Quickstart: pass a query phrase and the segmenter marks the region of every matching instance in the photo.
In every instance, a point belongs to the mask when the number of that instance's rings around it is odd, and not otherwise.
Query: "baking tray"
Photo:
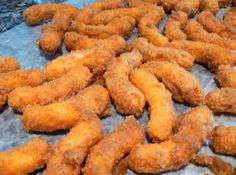
[[[27,69],[35,67],[42,68],[48,62],[58,56],[67,52],[64,48],[59,52],[52,56],[47,55],[39,51],[39,50],[35,43],[40,34],[41,26],[29,27],[24,23],[23,23],[6,32],[1,34],[0,35],[0,56],[4,56],[8,55],[16,57],[20,61],[22,68]],[[6,105],[0,115],[0,150],[5,150],[13,148],[23,143],[26,143],[30,138],[37,137],[41,137],[47,139],[51,144],[55,143],[69,131],[57,132],[52,134],[36,133],[26,133],[23,128],[19,118],[19,115]],[[214,80],[214,74],[207,70],[207,68],[196,63],[193,68],[192,72],[200,82],[204,89],[204,93],[206,94],[217,87]],[[178,171],[165,173],[161,173],[167,175],[190,175],[213,174],[209,169],[189,164]],[[102,120],[104,127],[104,131],[105,135],[111,131],[114,127],[122,121],[125,118],[117,113],[116,112],[112,104],[112,115]],[[215,125],[221,124],[227,126],[236,126],[236,118],[232,116],[221,115],[217,115]],[[94,0],[70,0],[65,2],[81,9],[84,5],[94,2]],[[176,114],[178,115],[190,109],[190,107],[184,104],[174,103]],[[148,118],[148,113],[145,109],[143,116],[138,121],[145,129]],[[138,35],[138,30],[135,28],[128,40],[128,43],[132,42]],[[236,160],[229,156],[219,156],[235,166],[236,166]],[[211,155],[214,154],[206,145],[200,151]],[[218,12],[217,17],[222,18],[225,11],[227,11],[229,7],[228,8],[222,9]],[[163,25],[168,17],[166,15],[159,27],[160,32],[163,30]],[[35,175],[39,175],[43,174],[42,170],[34,173]],[[129,170],[127,175],[133,175],[136,174]]]

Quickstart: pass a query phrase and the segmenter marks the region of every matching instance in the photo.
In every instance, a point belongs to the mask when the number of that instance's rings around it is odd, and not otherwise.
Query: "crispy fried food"
[[[201,85],[195,77],[195,76],[181,67],[175,63],[173,63],[165,61],[153,61],[142,65],[141,68],[151,73],[156,76],[157,79],[163,83],[172,94],[172,98],[177,101],[180,102],[186,102],[192,105],[198,105],[202,103],[204,95],[203,92]]]
[[[117,54],[118,54],[124,51],[127,45],[126,46],[126,42],[121,36],[115,35],[105,39],[101,39],[89,38],[89,37],[85,35],[81,35],[75,32],[67,32],[64,37],[64,43],[67,49],[67,50],[71,51],[72,50],[76,50],[89,49],[103,45],[107,46],[105,47],[109,47]]]
[[[135,19],[131,17],[127,16],[123,16],[119,18],[114,18],[112,21],[105,25],[98,25],[96,26],[92,25],[88,25],[78,21],[74,21],[71,25],[69,29],[69,31],[74,31],[78,33],[83,35],[87,35],[89,37],[100,39],[108,38],[109,37],[113,35],[119,35],[123,37],[127,36],[133,29],[135,25]]]
[[[108,66],[105,74],[104,75],[106,86],[114,103],[116,107],[116,111],[120,113],[128,115],[130,114],[135,115],[138,117],[140,116],[144,109],[145,103],[146,103],[144,95],[130,82],[129,77],[133,68],[137,67],[142,64],[142,55],[136,50],[131,51],[133,52],[128,53],[124,53],[118,58],[111,62]]]
[[[182,49],[189,53],[194,57],[196,62],[203,63],[207,64],[210,70],[216,71],[219,66],[224,64],[228,64],[232,66],[235,65],[236,61],[235,53],[232,50],[224,48],[214,44],[205,43],[196,41],[178,40],[180,41],[174,41],[169,44],[170,47],[173,47],[178,49]]]
[[[236,27],[236,7],[232,7],[229,11],[224,14],[224,22],[234,27]]]
[[[92,76],[88,68],[81,66],[78,67],[70,71],[66,74],[59,78],[51,81],[50,82],[46,82],[40,86],[34,87],[20,87],[16,89],[9,94],[8,103],[12,108],[20,112],[23,112],[26,106],[29,105],[44,105],[55,102],[55,101],[62,100],[71,96],[75,93],[84,88],[90,83]]]
[[[5,73],[16,70],[20,68],[20,64],[17,60],[16,58],[10,57],[0,57],[0,73]]]
[[[71,128],[71,127],[75,126],[86,111],[92,111],[97,115],[101,117],[105,116],[110,114],[110,103],[109,94],[106,89],[99,85],[93,85],[86,88],[78,93],[74,96],[69,99],[62,101],[57,102],[42,106],[37,105],[35,106],[27,106],[21,118],[25,131],[32,131],[51,132],[59,130]]]
[[[149,5],[153,4],[158,5],[161,3],[161,0],[127,0],[129,7],[134,7],[142,5]]]
[[[235,175],[236,172],[230,163],[226,162],[220,158],[215,156],[211,156],[204,154],[200,154],[196,156],[191,160],[192,162],[193,163],[200,166],[205,166],[207,167],[215,173],[215,174],[220,175]]]
[[[2,151],[0,153],[0,169],[1,175],[19,175],[31,173],[37,169],[42,168],[46,162],[47,156],[50,152],[50,146],[47,141],[39,138],[33,138],[35,139],[31,139],[28,143],[20,145],[19,147],[10,150]]]
[[[138,38],[132,43],[131,47],[139,50],[139,52],[143,55],[144,61],[144,62],[151,61],[157,61],[155,60],[166,61],[175,62],[187,70],[191,70],[194,63],[194,58],[188,53],[183,50],[171,48],[172,47],[157,47],[150,43],[148,41],[146,38]]]
[[[228,6],[231,2],[231,0],[222,0],[218,0],[219,6],[220,8],[224,8]],[[235,0],[232,0],[233,1]]]
[[[189,20],[184,30],[185,34],[186,33],[188,40],[196,41],[200,41],[205,43],[209,43],[218,45],[222,47],[234,50],[236,50],[236,40],[229,39],[224,37],[222,37],[215,33],[209,33],[205,30],[201,24],[194,20]]]
[[[164,85],[157,80],[152,74],[142,69],[137,69],[131,74],[130,79],[130,81],[143,93],[150,107],[150,120],[148,121],[147,128],[147,132],[152,139],[157,142],[162,141],[168,139],[175,124],[176,118],[174,110],[170,92],[166,89]]]
[[[235,6],[236,6],[236,0],[232,0],[232,5]],[[228,0],[228,1],[229,1],[230,0]]]
[[[179,0],[161,0],[162,4],[164,8],[164,9],[169,10],[173,10],[174,9],[176,4],[178,1]]]
[[[218,1],[220,0],[202,0],[200,6],[200,10],[206,11],[210,11],[211,13],[215,14],[217,13],[219,9],[219,6]]]
[[[53,153],[47,162],[47,167],[45,173],[47,175],[76,175],[80,174],[81,165],[88,153],[90,148],[98,142],[102,138],[103,134],[103,127],[101,121],[94,113],[90,112],[89,113],[85,113],[82,115],[87,115],[80,120],[76,126],[72,128],[68,134],[59,141],[55,148]]]
[[[204,11],[200,13],[197,18],[198,22],[202,24],[205,29],[209,32],[213,33],[217,33],[219,35],[223,37],[226,37],[232,39],[236,39],[236,29],[229,25],[228,25],[222,21],[216,18],[211,12],[208,11]]]
[[[201,0],[179,0],[175,5],[175,10],[178,11],[182,11],[186,13],[187,13],[188,16],[192,16],[195,15],[196,11],[197,12],[201,2]]]
[[[120,160],[117,164],[113,166],[112,175],[127,175],[127,168],[128,170],[127,165],[127,161],[125,159],[121,159],[123,160]]]
[[[169,140],[162,142],[159,144],[154,144],[138,145],[133,148],[129,155],[128,160],[128,166],[135,171],[141,173],[159,173],[164,171],[175,170],[179,169],[183,166],[188,164],[191,159],[199,150],[207,139],[208,136],[211,132],[214,121],[213,115],[209,109],[205,107],[201,107],[197,108],[193,108],[191,111],[184,114],[178,119],[177,132],[175,135],[171,136]]]
[[[8,93],[6,89],[2,86],[0,86],[0,109],[1,111],[3,107],[7,100],[7,97]]]
[[[146,38],[152,43],[157,46],[163,46],[167,44],[168,42],[168,38],[167,38],[163,35],[157,30],[156,25],[159,24],[160,20],[163,18],[164,14],[164,11],[161,7],[160,10],[156,11],[150,12],[143,16],[143,17],[140,21],[138,26],[139,28],[140,35]]]
[[[223,87],[227,87],[234,88],[236,89],[236,70],[228,65],[223,65],[219,67],[218,70],[216,77],[217,80],[219,84]]]
[[[188,18],[187,14],[181,11],[175,12],[176,11],[172,11],[172,13],[168,20],[167,21],[164,27],[164,32],[165,36],[170,40],[168,41],[177,40],[183,40],[187,39],[186,35],[182,30],[185,26],[187,22]]]
[[[206,105],[215,113],[225,112],[226,113],[236,114],[236,89],[232,88],[227,88],[227,87],[225,88],[217,89],[210,92],[206,95],[205,100]]]
[[[213,133],[211,137],[211,140],[212,146],[216,152],[224,154],[236,156],[236,127],[234,126],[228,127],[220,126],[216,126],[213,131]]]
[[[116,163],[122,159],[136,144],[139,144],[144,142],[144,132],[142,128],[133,116],[130,116],[121,123],[110,133],[106,136],[96,145],[92,148],[90,152],[86,161],[85,167],[82,169],[84,175],[108,175],[112,174],[112,169],[115,164]]]
[[[96,68],[97,67],[105,67],[111,59],[111,58],[115,57],[115,52],[110,49],[104,46],[100,46],[102,47],[97,47],[95,48],[77,51],[70,52],[69,54],[63,55],[59,57],[48,63],[45,67],[45,73],[49,81],[50,80],[60,77],[67,72],[73,68],[77,67],[81,65],[85,66],[92,70]]]

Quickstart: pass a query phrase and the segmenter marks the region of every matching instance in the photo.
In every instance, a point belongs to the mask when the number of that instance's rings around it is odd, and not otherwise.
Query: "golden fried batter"
[[[224,22],[234,27],[236,27],[236,7],[232,7],[229,11],[224,14]]]
[[[134,7],[142,5],[153,5],[151,4],[159,5],[161,2],[161,0],[127,0],[129,7]]]
[[[228,65],[223,65],[219,67],[218,70],[216,77],[217,80],[219,84],[223,87],[227,87],[234,88],[236,89],[236,70]]]
[[[175,10],[178,11],[182,11],[188,14],[188,16],[192,16],[195,15],[196,11],[197,12],[201,2],[201,0],[179,0],[175,5]]]
[[[1,86],[0,87],[0,109],[1,111],[3,107],[7,100],[7,96],[8,94],[5,88]]]
[[[114,103],[116,107],[116,111],[120,113],[128,115],[130,114],[135,115],[138,117],[141,115],[144,109],[145,103],[146,103],[145,98],[141,92],[130,82],[129,77],[133,68],[137,67],[142,64],[142,55],[136,50],[131,51],[133,52],[128,53],[124,53],[118,58],[111,62],[108,66],[105,74],[104,75],[106,86]]]
[[[106,136],[96,145],[92,148],[90,152],[86,161],[85,166],[82,171],[84,175],[111,175],[112,173],[113,166],[119,161],[136,145],[144,142],[144,132],[142,128],[138,123],[133,116],[130,116],[121,123],[110,133]]]
[[[173,10],[174,9],[176,4],[178,1],[179,0],[161,0],[162,4],[164,8],[164,9],[169,10]]]
[[[220,88],[222,89],[217,89],[210,92],[206,95],[205,100],[206,105],[215,113],[223,112],[227,113],[236,114],[236,89],[232,88]]]
[[[228,6],[231,2],[231,0],[222,0],[218,0],[219,6],[220,8],[224,8]],[[233,1],[235,0],[232,0]]]
[[[0,57],[0,73],[5,73],[16,70],[20,68],[20,64],[17,60],[16,58],[10,57]]]
[[[216,126],[213,131],[213,133],[211,137],[211,140],[212,146],[216,152],[224,154],[236,156],[236,127],[234,126],[227,127],[221,126]]]
[[[66,74],[59,78],[51,81],[50,82],[46,82],[40,86],[34,87],[20,87],[16,89],[9,94],[8,103],[12,108],[20,112],[23,112],[26,106],[29,105],[44,105],[55,102],[55,101],[62,100],[71,96],[75,93],[84,88],[90,83],[92,76],[88,68],[80,66],[70,71]]]
[[[49,153],[50,153],[50,146],[47,141],[39,138],[33,138],[35,139],[31,139],[28,143],[20,145],[19,147],[9,150],[4,151],[0,151],[0,169],[1,175],[21,175],[31,173],[37,169],[38,169],[43,167],[45,163]]]
[[[110,103],[109,94],[106,89],[99,85],[93,85],[86,88],[78,93],[74,96],[69,99],[63,101],[52,103],[48,105],[40,106],[39,105],[33,106],[27,106],[21,118],[25,131],[32,131],[51,132],[59,130],[66,129],[70,128],[76,125],[83,114],[87,111],[91,111],[95,113],[99,116],[102,117],[110,114]]]
[[[125,159],[121,159],[123,160],[120,160],[117,164],[113,166],[112,175],[127,175],[127,168],[128,170],[127,165],[127,161]]]
[[[85,113],[82,115],[87,115],[80,120],[76,126],[72,128],[68,134],[59,141],[55,148],[53,153],[47,162],[47,167],[45,173],[47,175],[80,175],[81,165],[88,153],[90,148],[98,142],[102,138],[103,134],[103,127],[101,121],[94,113],[90,112],[89,113]]]
[[[131,75],[130,80],[144,95],[150,107],[150,120],[148,121],[147,128],[147,132],[151,138],[155,141],[163,141],[167,139],[168,139],[175,124],[176,118],[170,92],[166,89],[164,85],[157,80],[152,74],[142,69],[136,69]]]
[[[185,34],[182,30],[185,26],[187,22],[188,18],[187,14],[181,11],[175,12],[176,11],[172,11],[172,13],[168,20],[167,21],[164,27],[164,32],[165,36],[170,40],[168,41],[177,40],[183,40],[187,39],[186,35]]]
[[[138,145],[133,148],[129,155],[128,160],[128,166],[133,170],[139,173],[158,173],[171,170],[176,170],[189,163],[192,158],[199,150],[207,139],[207,137],[211,132],[214,121],[213,115],[209,109],[205,107],[201,107],[197,108],[193,108],[191,111],[184,114],[178,119],[177,132],[175,135],[171,136],[169,140],[162,142],[159,144],[154,144]]]
[[[170,47],[157,47],[150,43],[148,41],[146,38],[138,38],[132,43],[131,47],[139,50],[139,52],[143,55],[144,61],[144,62],[151,61],[157,61],[155,60],[166,61],[175,62],[186,69],[187,70],[191,70],[194,62],[194,58],[188,53],[183,50],[179,49],[175,49]]]
[[[153,61],[142,65],[141,68],[151,73],[156,76],[157,79],[163,83],[172,94],[172,98],[177,101],[180,102],[186,102],[192,105],[196,105],[201,104],[204,96],[203,91],[201,85],[196,78],[192,74],[181,67],[175,63],[173,63],[165,61]]]
[[[211,13],[215,14],[217,13],[219,9],[219,6],[218,1],[220,0],[202,0],[200,6],[200,10],[206,11],[210,11]]]

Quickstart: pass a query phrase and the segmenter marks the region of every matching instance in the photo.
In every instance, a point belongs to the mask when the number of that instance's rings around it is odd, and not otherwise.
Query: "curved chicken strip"
[[[202,103],[204,95],[203,90],[200,84],[196,78],[192,74],[181,67],[174,63],[163,61],[155,61],[153,62],[149,62],[145,64],[142,65],[141,68],[151,73],[156,76],[157,79],[163,83],[172,94],[172,98],[177,101],[180,102],[186,102],[192,105],[198,105]]]
[[[133,116],[130,116],[121,123],[110,133],[106,136],[96,145],[92,148],[87,158],[85,166],[82,171],[84,175],[108,175],[112,174],[112,169],[115,163],[122,159],[135,145],[139,144],[144,142],[144,132],[142,128],[138,123]]]
[[[236,14],[236,7],[232,7],[229,11],[224,14],[224,22],[236,28],[236,16],[235,18]]]
[[[236,29],[229,25],[228,25],[222,21],[216,18],[211,12],[208,11],[204,11],[200,13],[197,18],[198,22],[202,24],[205,29],[209,32],[213,33],[217,33],[219,35],[223,37],[226,37],[232,39],[236,39]]]
[[[206,95],[205,100],[206,105],[215,113],[223,113],[221,112],[227,113],[236,114],[236,89],[232,88],[220,88],[222,89],[217,89],[210,92]]]
[[[68,73],[61,77],[52,81],[48,82],[46,82],[40,86],[34,87],[20,87],[16,89],[9,94],[8,101],[9,106],[10,106],[14,109],[20,112],[23,112],[26,106],[29,105],[44,105],[55,102],[55,101],[62,100],[71,96],[75,93],[84,88],[90,83],[92,76],[88,68],[80,66],[68,72]]]
[[[191,70],[194,63],[194,58],[188,53],[183,50],[179,49],[175,49],[170,47],[157,47],[150,43],[148,41],[146,38],[138,38],[132,43],[131,47],[138,50],[143,55],[144,61],[144,62],[151,61],[155,61],[157,60],[162,61],[166,61],[175,62],[187,70]]]
[[[103,87],[99,85],[90,86],[79,92],[74,96],[69,99],[63,101],[52,103],[48,105],[42,106],[37,105],[35,106],[27,106],[21,118],[25,131],[32,131],[51,132],[59,130],[66,129],[70,128],[76,125],[86,111],[92,111],[97,115],[101,117],[105,116],[110,114],[110,103],[109,94],[107,90]]]
[[[229,4],[230,6],[231,0],[218,0],[219,6],[220,8],[224,8],[228,6]],[[233,2],[234,0],[231,1]]]
[[[221,126],[216,126],[213,131],[213,133],[211,137],[211,140],[212,146],[216,152],[224,154],[236,156],[236,127],[234,126],[227,127]]]
[[[200,10],[205,11],[209,11],[214,14],[215,14],[217,13],[219,9],[219,6],[218,1],[220,0],[202,0],[200,6]]]
[[[234,88],[236,89],[236,70],[228,65],[223,65],[219,67],[216,77],[216,79],[221,86],[223,87],[227,87]]]
[[[201,24],[194,20],[189,20],[184,30],[185,34],[186,33],[188,40],[204,42],[204,43],[208,43],[215,44],[228,49],[236,50],[236,40],[229,39],[224,37],[222,37],[215,33],[209,33],[205,30]]]
[[[17,60],[16,58],[10,57],[0,57],[0,73],[5,73],[16,70],[20,68],[20,64]]]
[[[187,22],[188,18],[187,14],[181,11],[175,12],[174,10],[171,15],[167,21],[164,27],[164,32],[165,36],[170,40],[168,41],[177,40],[183,40],[187,39],[186,35],[182,30],[185,26]]]
[[[75,32],[67,32],[64,37],[64,43],[68,51],[69,50],[76,50],[89,49],[103,45],[109,48],[109,47],[117,54],[118,54],[124,51],[127,45],[126,46],[126,42],[123,38],[123,37],[116,35],[114,35],[110,37],[105,39],[101,39],[89,38],[89,37],[85,35],[81,35]]]
[[[99,118],[93,113],[86,113],[82,114],[88,116],[83,116],[76,126],[72,128],[68,134],[59,141],[55,148],[53,153],[47,162],[47,167],[45,173],[47,175],[80,175],[81,165],[88,153],[90,148],[98,142],[102,138],[103,134],[103,127],[101,122]]]
[[[136,69],[131,75],[130,80],[144,95],[150,107],[150,120],[148,121],[147,128],[147,132],[152,139],[157,142],[162,141],[168,139],[175,124],[176,118],[170,92],[166,90],[164,85],[157,80],[152,74],[142,69]]]
[[[1,175],[19,175],[31,173],[37,169],[42,168],[45,163],[49,153],[50,153],[50,146],[47,141],[39,138],[33,138],[35,139],[31,139],[28,143],[20,145],[19,147],[9,150],[4,151],[0,151],[0,169]]]
[[[170,139],[159,144],[154,144],[138,145],[133,148],[129,155],[128,160],[128,166],[133,170],[139,173],[158,173],[172,170],[176,170],[189,163],[193,156],[199,151],[202,146],[206,141],[208,136],[211,132],[214,121],[213,115],[209,109],[205,107],[201,107],[197,108],[194,108],[190,111],[186,113],[181,115],[178,122],[177,133],[169,138]]]
[[[104,75],[106,86],[114,103],[115,103],[116,109],[117,112],[128,115],[130,114],[135,115],[138,117],[141,115],[144,109],[145,103],[146,103],[145,98],[141,92],[130,82],[129,77],[133,68],[140,66],[142,63],[142,55],[136,50],[131,51],[133,52],[128,53],[124,53],[118,58],[109,64]]]
[[[113,35],[119,35],[123,37],[127,36],[133,29],[135,25],[135,19],[128,16],[124,16],[119,18],[114,18],[112,21],[105,25],[96,25],[98,26],[84,24],[84,23],[76,21],[73,22],[69,29],[69,31],[74,31],[78,33],[83,35],[87,35],[89,37],[100,39],[108,38],[109,37]]]
[[[234,52],[232,50],[224,48],[214,44],[205,43],[196,41],[178,40],[180,41],[174,41],[169,44],[170,47],[173,47],[178,49],[182,49],[189,53],[194,57],[196,62],[203,63],[207,64],[210,70],[216,71],[219,66],[221,65],[228,64],[232,66],[235,65],[236,61],[236,57]]]
[[[139,31],[141,36],[146,38],[152,43],[157,46],[163,46],[167,44],[168,42],[168,38],[161,34],[156,27],[157,23],[158,25],[160,21],[163,17],[164,15],[165,14],[163,9],[161,7],[160,10],[156,11],[150,12],[143,16],[143,17],[140,21],[138,27],[139,27]]]

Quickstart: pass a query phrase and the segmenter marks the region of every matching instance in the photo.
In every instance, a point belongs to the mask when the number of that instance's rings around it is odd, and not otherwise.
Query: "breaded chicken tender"
[[[175,5],[175,10],[178,11],[182,11],[186,13],[187,13],[188,16],[192,16],[196,14],[195,13],[199,10],[198,9],[202,0],[179,0]]]
[[[188,40],[195,41],[199,41],[201,42],[215,44],[228,49],[236,50],[236,40],[228,39],[229,38],[222,37],[215,33],[210,33],[205,30],[201,24],[194,20],[189,20],[184,30],[185,34],[186,33]]]
[[[162,4],[164,8],[165,9],[171,11],[169,10],[174,10],[175,6],[178,1],[179,0],[161,0]]]
[[[228,65],[223,65],[219,67],[217,72],[216,79],[221,86],[223,87],[227,87],[234,88],[236,89],[236,70],[232,67],[231,67]]]
[[[67,49],[67,50],[71,51],[72,50],[76,50],[89,49],[103,45],[109,48],[109,47],[117,54],[118,54],[124,51],[127,45],[126,42],[123,37],[116,35],[114,35],[110,37],[105,39],[101,39],[89,38],[89,37],[85,35],[81,35],[75,32],[67,32],[64,37],[64,43]]]
[[[0,57],[0,73],[5,73],[16,70],[20,68],[20,64],[17,60],[16,58],[10,57]]]
[[[99,118],[92,112],[82,114],[88,116],[83,116],[76,126],[72,128],[68,134],[60,140],[58,144],[56,145],[52,154],[47,162],[47,167],[45,173],[47,175],[80,175],[81,165],[88,153],[90,148],[98,142],[102,138],[103,134],[103,127],[101,122]]]
[[[129,7],[134,7],[142,5],[148,5],[152,4],[159,5],[161,2],[161,0],[127,0]]]
[[[210,12],[208,11],[204,11],[200,13],[197,18],[198,22],[202,24],[205,29],[209,32],[213,33],[217,33],[219,35],[223,37],[226,37],[232,39],[236,39],[236,29],[233,27],[218,19]]]
[[[223,126],[216,126],[213,131],[213,133],[211,137],[211,140],[212,146],[216,152],[224,154],[236,156],[236,127],[234,126],[227,127]]]
[[[81,65],[85,66],[92,70],[96,68],[97,67],[105,67],[111,59],[115,57],[115,52],[110,49],[104,46],[100,46],[102,47],[97,47],[95,48],[71,52],[65,55],[63,55],[53,60],[46,65],[44,71],[46,75],[48,80],[50,80],[61,77],[62,75],[66,73],[73,68],[77,67]]]
[[[110,103],[109,94],[107,90],[103,87],[99,85],[92,85],[79,92],[74,96],[66,100],[61,101],[42,106],[37,105],[35,106],[27,106],[21,118],[25,131],[32,131],[51,132],[70,128],[76,125],[87,110],[93,112],[100,117],[102,117],[110,114]]]
[[[234,27],[236,27],[236,7],[232,7],[229,11],[224,14],[224,22]]]
[[[20,87],[16,89],[9,94],[8,101],[9,106],[10,106],[14,109],[20,112],[23,112],[26,106],[29,105],[44,105],[55,102],[55,101],[62,100],[71,96],[75,93],[84,88],[90,83],[92,76],[88,68],[81,66],[78,67],[70,71],[66,74],[59,78],[51,81],[50,82],[46,82],[40,86],[34,87]]]
[[[181,11],[175,12],[176,11],[172,11],[172,13],[170,17],[168,19],[164,27],[164,32],[165,36],[170,40],[168,41],[177,40],[183,40],[187,39],[186,35],[182,30],[185,26],[187,22],[188,18],[187,14]]]
[[[197,107],[199,108],[194,108],[190,111],[184,114],[182,114],[178,121],[176,132],[170,139],[159,144],[152,144],[138,145],[133,148],[128,157],[128,166],[133,170],[139,173],[160,173],[165,171],[176,170],[183,166],[188,164],[195,154],[199,151],[202,146],[206,141],[208,136],[211,132],[214,121],[213,115],[209,109],[205,107]]]
[[[111,175],[112,173],[113,166],[119,161],[136,145],[144,142],[144,132],[142,127],[141,127],[133,116],[131,116],[127,118],[121,123],[110,133],[106,136],[96,145],[91,149],[86,161],[85,166],[82,171],[84,175]]]
[[[141,36],[146,38],[153,44],[157,46],[163,46],[167,44],[168,42],[168,38],[161,34],[156,27],[157,23],[158,25],[160,21],[163,17],[164,15],[164,11],[161,7],[160,10],[156,11],[150,12],[143,16],[143,17],[140,21],[138,27],[139,27],[139,31]]]
[[[43,167],[50,152],[50,146],[47,141],[39,138],[32,138],[28,143],[20,145],[19,147],[4,151],[0,151],[0,169],[1,175],[21,175],[31,173],[36,170]]]
[[[226,88],[217,89],[210,92],[206,95],[205,100],[206,105],[215,113],[227,113],[236,114],[236,89],[232,88],[230,88],[226,87]]]
[[[169,46],[174,48],[181,49],[185,50],[185,51],[190,53],[195,59],[196,62],[203,63],[207,64],[210,70],[216,71],[219,66],[224,64],[228,64],[232,66],[235,65],[236,61],[236,57],[234,52],[232,50],[224,48],[214,44],[205,43],[196,41],[178,40],[180,41],[174,41],[169,44]]]
[[[112,175],[127,175],[127,171],[128,167],[127,166],[127,160],[123,159],[121,160],[117,163],[117,164],[113,166]]]
[[[168,139],[171,133],[173,127],[175,126],[176,118],[170,92],[166,89],[164,85],[157,80],[152,74],[142,69],[136,69],[131,75],[130,80],[144,95],[150,107],[150,120],[148,121],[147,128],[147,132],[152,139],[157,142],[162,141]]]
[[[181,49],[176,49],[169,47],[157,47],[150,43],[148,41],[146,38],[138,38],[132,43],[131,47],[138,50],[143,56],[144,62],[151,61],[157,61],[155,60],[166,61],[175,62],[187,70],[191,70],[194,63],[194,59],[190,54],[185,51]]]
[[[218,1],[220,0],[201,0],[200,9],[200,10],[205,11],[209,11],[214,14],[215,14],[217,13],[219,9],[219,6]]]
[[[204,95],[203,92],[201,85],[196,78],[196,77],[186,70],[175,63],[173,63],[165,61],[153,61],[142,65],[141,68],[151,73],[156,76],[157,79],[163,83],[172,94],[172,98],[177,101],[180,102],[186,102],[192,105],[198,105],[202,103]]]
[[[231,0],[218,0],[219,6],[221,8],[225,8],[226,7],[231,3]],[[233,3],[234,0],[232,0]]]
[[[216,174],[219,175],[235,175],[236,172],[230,163],[226,162],[220,158],[215,156],[211,156],[204,154],[200,154],[196,156],[191,160],[192,162],[193,163],[200,166],[205,166],[207,167]]]
[[[138,117],[140,116],[144,109],[145,103],[146,103],[144,95],[130,82],[129,77],[133,68],[137,67],[142,64],[142,55],[136,50],[131,51],[133,52],[128,53],[124,53],[118,58],[111,62],[107,67],[106,71],[104,75],[105,81],[106,86],[114,103],[116,107],[116,111],[120,113],[128,115],[130,114],[134,115]]]
[[[113,35],[119,35],[123,37],[127,36],[133,29],[135,25],[135,19],[131,17],[127,16],[123,16],[119,18],[115,18],[107,24],[105,25],[100,25],[94,26],[96,25],[90,25],[82,23],[83,22],[74,21],[71,25],[69,29],[69,31],[73,31],[83,35],[87,35],[89,37],[100,39],[108,38],[109,37]]]

